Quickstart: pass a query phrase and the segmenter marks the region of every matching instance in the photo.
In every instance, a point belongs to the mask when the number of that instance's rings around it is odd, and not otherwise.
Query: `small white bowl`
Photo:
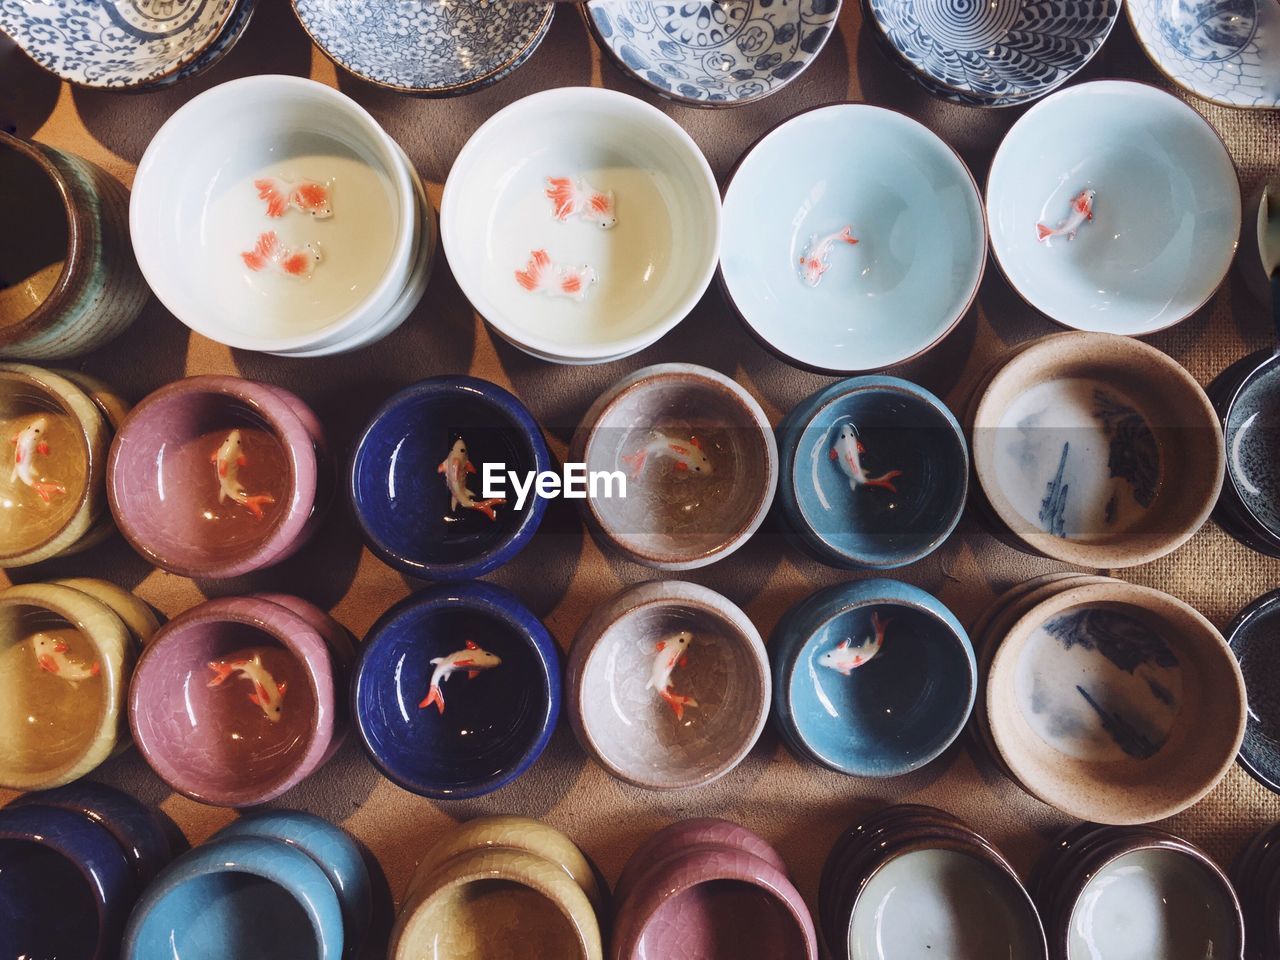
[[[1107,80],[1081,84],[1052,94],[1015,122],[995,155],[987,186],[987,206],[993,254],[1013,287],[1033,306],[1061,324],[1081,330],[1141,336],[1172,326],[1194,313],[1212,296],[1228,271],[1237,243],[1241,218],[1240,186],[1231,158],[1214,128],[1196,111],[1172,95],[1140,82]],[[1056,230],[1069,219],[1073,200],[1086,190],[1094,190],[1093,218],[1080,223],[1073,240],[1065,235],[1038,239],[1038,223]]]
[[[531,355],[554,362],[595,363],[631,355],[658,340],[688,314],[710,284],[719,254],[721,211],[718,187],[704,155],[679,125],[653,106],[625,94],[595,88],[563,88],[531,95],[499,111],[477,130],[456,159],[445,185],[441,207],[441,238],[452,272],[471,303],[501,336]],[[614,193],[616,223],[608,229],[575,215],[559,221],[548,193],[548,178],[578,179],[590,191]],[[550,292],[526,290],[516,278],[540,249],[549,257]],[[554,279],[562,269],[577,276],[587,267],[596,275],[579,301],[562,295]]]
[[[422,226],[413,178],[399,148],[366,111],[345,95],[320,83],[296,77],[267,75],[233,80],[197,96],[172,115],[155,136],[137,168],[130,208],[130,229],[139,266],[160,301],[195,332],[234,348],[277,353],[318,350],[350,339],[379,322],[406,291]],[[271,174],[295,183],[305,179],[332,182],[332,217],[320,219],[294,208],[273,219],[253,182]],[[286,247],[301,251],[307,243],[320,246],[321,258],[308,278],[288,276],[274,267],[252,272],[240,258],[266,231],[274,231]]]

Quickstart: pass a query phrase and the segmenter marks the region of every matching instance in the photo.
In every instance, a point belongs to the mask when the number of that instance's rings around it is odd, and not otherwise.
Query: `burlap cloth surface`
[[[561,5],[546,41],[526,65],[491,89],[456,100],[418,100],[381,90],[345,74],[311,46],[285,0],[263,0],[242,42],[207,76],[146,96],[83,90],[60,84],[7,47],[0,47],[0,123],[95,161],[127,184],[149,139],[172,111],[206,88],[237,77],[268,72],[298,74],[336,85],[370,110],[409,154],[437,206],[450,164],[472,131],[494,111],[532,92],[564,85],[600,85],[647,99],[689,130],[721,178],[750,144],[773,125],[808,106],[849,99],[895,108],[923,121],[960,151],[981,184],[1000,138],[1022,111],[965,109],[930,98],[884,56],[863,24],[857,3],[846,0],[838,31],[814,65],[781,93],[757,104],[728,110],[699,110],[666,103],[603,59],[574,5]],[[820,866],[837,833],[858,816],[886,803],[909,801],[939,805],[965,819],[1026,869],[1066,819],[1001,778],[968,741],[920,773],[886,782],[850,779],[795,760],[770,730],[741,767],[709,788],[659,795],[620,784],[587,760],[564,723],[540,763],[515,785],[470,802],[433,803],[400,790],[378,774],[354,742],[277,806],[310,810],[345,826],[370,847],[398,898],[426,847],[455,821],[497,812],[541,818],[573,836],[612,881],[641,839],[677,818],[712,815],[740,821],[777,845],[809,903],[815,903]],[[426,298],[403,329],[370,349],[332,359],[288,360],[235,351],[192,334],[154,301],[126,338],[76,365],[115,384],[134,399],[186,373],[234,373],[287,386],[316,408],[341,458],[373,409],[391,392],[425,376],[469,371],[515,390],[544,426],[556,455],[563,456],[572,429],[595,396],[627,372],[657,362],[689,360],[734,376],[761,402],[773,421],[829,379],[792,369],[759,346],[742,328],[715,287],[677,330],[634,359],[590,368],[559,367],[531,359],[496,339],[476,317],[439,256]],[[84,555],[13,574],[22,581],[75,574],[106,577],[134,590],[170,617],[208,597],[268,589],[291,591],[323,605],[360,638],[384,609],[417,587],[367,553],[346,510],[337,509],[310,550],[280,567],[232,582],[195,582],[148,568],[119,538]],[[540,614],[565,648],[589,610],[623,586],[655,575],[600,551],[570,510],[556,507],[530,549],[490,578],[515,590]],[[1010,345],[1058,329],[1027,306],[989,264],[975,309],[941,346],[896,373],[928,386],[958,409],[981,370]],[[1189,544],[1164,560],[1117,575],[1165,590],[1191,603],[1221,627],[1249,600],[1280,585],[1280,564],[1241,547],[1210,522]],[[717,565],[684,576],[720,591],[744,607],[766,636],[787,608],[818,587],[855,576],[823,567],[793,550],[772,522],[741,551]],[[941,551],[897,575],[937,594],[968,624],[998,592],[1023,579],[1060,568],[1004,547],[968,517]],[[1173,330],[1150,339],[1206,383],[1237,357],[1268,344],[1268,322],[1234,273],[1205,309]],[[1259,828],[1280,819],[1280,800],[1235,768],[1211,797],[1162,825],[1202,845],[1225,864]],[[1180,94],[1218,128],[1235,159],[1246,197],[1280,162],[1280,112],[1232,111]],[[132,751],[93,774],[163,808],[196,844],[237,815],[174,796]],[[1141,52],[1124,18],[1084,78],[1130,77],[1169,86]]]

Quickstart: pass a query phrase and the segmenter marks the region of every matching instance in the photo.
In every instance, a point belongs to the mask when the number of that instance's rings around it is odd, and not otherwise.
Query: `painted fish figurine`
[[[858,438],[857,432],[852,424],[846,423],[840,429],[836,440],[829,454],[830,460],[837,462],[844,474],[848,477],[851,487],[855,492],[859,486],[880,487],[896,493],[896,487],[892,481],[903,474],[901,470],[891,470],[878,477],[868,477],[861,463],[861,455],[867,451]]]
[[[1092,189],[1084,189],[1072,199],[1068,217],[1052,228],[1042,223],[1036,223],[1037,240],[1042,241],[1052,238],[1064,236],[1069,240],[1074,239],[1081,226],[1094,219],[1094,202],[1097,192]]]
[[[41,669],[66,681],[77,682],[98,676],[101,671],[100,663],[96,661],[88,665],[71,660],[68,655],[70,648],[66,642],[43,633],[37,633],[32,639],[36,662]]]
[[[222,444],[210,457],[210,462],[214,464],[219,485],[218,502],[222,503],[229,499],[249,510],[256,519],[262,519],[264,515],[263,506],[276,503],[274,497],[267,494],[250,496],[245,490],[238,477],[239,469],[247,465],[247,458],[243,450],[241,433],[239,429],[233,429]]]
[[[270,722],[277,723],[283,716],[283,702],[287,692],[287,682],[276,682],[262,662],[260,654],[255,654],[251,659],[210,661],[208,666],[215,676],[206,684],[211,688],[218,687],[238,673],[253,685],[253,691],[248,697],[249,701],[260,708]]]
[[[492,669],[501,665],[502,661],[499,657],[479,647],[474,641],[467,640],[463,649],[443,657],[434,658],[430,662],[435,666],[430,683],[429,693],[419,704],[419,709],[425,709],[432,705],[436,706],[440,714],[444,714],[445,706],[441,685],[458,670],[466,670],[469,679],[474,680],[482,671]]]
[[[494,507],[506,504],[506,498],[477,499],[467,486],[467,476],[478,472],[470,461],[465,441],[459,437],[454,443],[448,456],[437,468],[437,472],[443,475],[451,498],[451,510],[455,512],[460,508],[478,511],[492,521],[497,519]]]
[[[545,249],[533,250],[525,269],[515,271],[515,279],[522,288],[531,293],[542,293],[549,296],[566,298],[578,302],[584,301],[589,287],[598,281],[598,273],[590,266],[569,267],[553,262]]]
[[[258,272],[269,270],[277,271],[287,276],[308,280],[323,257],[319,244],[314,242],[305,243],[302,248],[295,250],[284,245],[274,231],[267,231],[259,235],[254,250],[240,253],[243,262],[251,270]]]
[[[846,676],[850,676],[853,670],[864,665],[876,656],[882,649],[886,629],[891,621],[881,620],[877,611],[873,611],[872,616],[873,635],[856,647],[847,638],[835,648],[823,654],[819,659],[819,663]]]
[[[304,179],[296,183],[276,177],[255,179],[254,186],[258,192],[258,197],[267,203],[266,215],[271,218],[281,218],[292,208],[319,220],[330,218],[333,214],[331,202],[331,188],[329,184]]]
[[[845,226],[841,231],[823,236],[813,235],[799,261],[800,267],[799,271],[801,279],[811,287],[816,287],[830,267],[829,259],[831,252],[837,244],[856,245],[859,241],[853,237],[850,226]]]
[[[657,654],[652,665],[651,674],[645,689],[655,689],[658,694],[672,709],[678,721],[683,719],[685,708],[698,708],[698,703],[692,697],[676,694],[671,691],[673,670],[687,665],[687,651],[693,640],[693,635],[687,631],[680,631],[673,636],[657,643]]]
[[[690,436],[688,441],[674,439],[659,431],[649,442],[632,454],[620,456],[620,460],[630,466],[632,478],[640,478],[649,459],[673,459],[673,468],[676,472],[686,475],[710,476],[713,472],[711,461],[703,450],[701,442],[696,436]]]
[[[556,178],[548,177],[546,195],[553,203],[553,216],[563,223],[575,216],[603,229],[611,229],[617,222],[615,198],[613,191],[598,191],[580,178],[575,179],[563,177]]]
[[[55,494],[65,494],[66,490],[65,486],[59,483],[40,480],[35,471],[35,455],[48,456],[51,450],[44,435],[48,427],[46,416],[37,416],[10,439],[14,447],[14,459],[9,483],[20,482],[34,490],[44,502],[49,503]]]

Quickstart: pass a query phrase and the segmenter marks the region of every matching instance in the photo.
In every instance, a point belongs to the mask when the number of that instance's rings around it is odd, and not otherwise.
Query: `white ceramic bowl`
[[[955,326],[973,303],[986,261],[986,234],[979,191],[962,159],[929,129],[899,112],[863,104],[836,104],[804,112],[773,129],[743,156],[725,191],[721,276],[729,298],[753,334],[785,358],[806,368],[841,374],[879,369],[910,359],[933,346]],[[837,235],[847,225],[857,245],[834,240],[826,251],[827,268],[814,285],[803,274],[816,242]]]
[[[137,169],[130,207],[131,236],[141,270],[161,302],[190,328],[210,339],[241,349],[280,353],[321,349],[347,340],[380,321],[406,290],[422,225],[413,179],[398,147],[364,109],[335,89],[298,77],[266,75],[230,81],[197,96],[172,115],[152,140]],[[292,207],[280,217],[270,217],[253,181],[271,175],[296,183],[306,179],[332,182],[331,217],[320,219]],[[266,231],[274,231],[289,250],[302,251],[307,243],[320,246],[321,258],[308,277],[288,276],[274,264],[255,273],[240,258]]]
[[[1028,111],[1008,132],[994,159],[987,186],[987,205],[993,253],[1010,282],[1030,304],[1060,323],[1077,329],[1139,336],[1167,328],[1197,311],[1217,289],[1230,265],[1237,242],[1241,217],[1240,187],[1230,156],[1215,130],[1200,114],[1170,94],[1139,82],[1106,80],[1086,83],[1055,93]],[[1080,224],[1073,240],[1065,235],[1038,239],[1037,223],[1056,230],[1069,218],[1073,199],[1086,190],[1094,190],[1093,219]]]
[[[441,206],[441,238],[451,270],[469,301],[500,335],[535,357],[566,363],[595,363],[630,355],[655,342],[688,314],[711,282],[719,252],[721,212],[718,188],[709,165],[694,141],[669,117],[641,100],[611,90],[565,87],[534,94],[499,111],[478,129],[457,157],[446,183]],[[548,191],[548,178],[580,179],[588,195],[593,191],[614,193],[616,223],[607,229],[576,215],[558,221]],[[547,289],[527,290],[516,280],[537,250],[545,250],[551,264],[542,273]],[[593,271],[596,281],[586,283],[581,301],[564,295],[557,278],[584,275],[585,267]]]

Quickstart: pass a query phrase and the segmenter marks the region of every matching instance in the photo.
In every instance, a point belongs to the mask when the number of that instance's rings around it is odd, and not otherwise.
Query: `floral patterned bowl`
[[[820,53],[836,23],[842,0],[749,0],[734,3],[704,2],[660,3],[649,0],[591,0],[585,4],[586,18],[600,47],[616,61],[619,67],[667,98],[695,106],[732,106],[756,101],[773,94],[799,75]]]

